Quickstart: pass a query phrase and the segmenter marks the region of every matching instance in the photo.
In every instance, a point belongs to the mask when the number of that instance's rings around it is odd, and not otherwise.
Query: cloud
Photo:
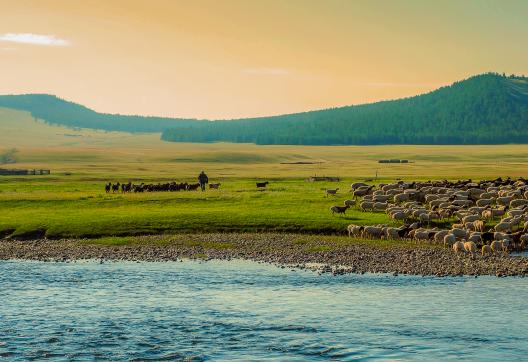
[[[0,41],[17,43],[28,44],[40,45],[45,46],[67,46],[71,44],[68,41],[63,39],[57,38],[53,35],[47,35],[27,33],[6,33],[0,35]]]
[[[259,75],[282,76],[289,75],[290,71],[286,69],[280,68],[247,68],[242,70],[242,73],[248,74]]]

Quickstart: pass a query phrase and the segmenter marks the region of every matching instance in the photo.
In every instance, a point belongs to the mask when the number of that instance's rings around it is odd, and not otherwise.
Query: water
[[[528,357],[526,302],[528,298],[528,279],[484,277],[474,278],[431,278],[378,275],[319,276],[310,271],[295,271],[249,262],[206,262],[139,263],[125,262],[100,264],[95,262],[49,263],[4,260],[0,265],[0,358],[19,359],[93,360],[98,359],[125,360],[269,360],[298,361],[382,359],[397,360],[520,360]]]

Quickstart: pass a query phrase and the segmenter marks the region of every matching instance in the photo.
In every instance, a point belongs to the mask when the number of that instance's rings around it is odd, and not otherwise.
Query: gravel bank
[[[108,261],[126,260],[131,261],[172,261],[184,258],[215,259],[223,259],[227,260],[237,258],[312,269],[336,274],[349,273],[381,273],[406,274],[430,276],[485,275],[508,276],[528,276],[528,258],[519,256],[511,257],[491,256],[485,257],[477,255],[474,259],[467,255],[456,255],[450,250],[422,246],[396,245],[386,247],[360,242],[347,241],[343,239],[291,234],[194,234],[188,235],[138,237],[131,243],[124,245],[109,245],[95,244],[87,240],[38,240],[26,241],[0,240],[0,259],[25,259],[45,261],[66,261],[86,259],[98,259]]]

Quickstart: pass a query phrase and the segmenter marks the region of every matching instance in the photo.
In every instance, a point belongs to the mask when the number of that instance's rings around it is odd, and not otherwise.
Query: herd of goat
[[[456,252],[468,253],[473,256],[479,249],[483,255],[513,251],[524,251],[528,245],[528,180],[520,178],[516,180],[499,178],[474,182],[470,180],[453,182],[447,181],[408,182],[402,181],[388,184],[370,185],[363,183],[355,183],[350,186],[354,199],[345,200],[344,205],[336,205],[329,208],[334,213],[343,214],[351,207],[356,206],[362,211],[376,211],[385,212],[393,222],[402,223],[400,227],[385,225],[364,226],[360,225],[348,225],[348,235],[365,238],[406,239],[442,245],[452,248]],[[326,196],[336,194],[338,189],[326,190]]]
[[[125,183],[115,182],[117,183],[108,182],[105,186],[105,193],[128,193],[132,192],[136,193],[149,192],[165,192],[188,191],[197,191],[200,187],[200,183],[174,182],[175,181],[167,183],[147,184],[143,183],[135,184],[131,182]],[[264,182],[256,182],[257,189],[265,189],[270,182],[266,181]],[[209,189],[219,189],[221,185],[220,183],[209,183]]]

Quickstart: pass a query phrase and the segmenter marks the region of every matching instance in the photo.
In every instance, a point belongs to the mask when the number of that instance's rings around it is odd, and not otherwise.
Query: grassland
[[[159,140],[159,135],[75,130],[35,122],[27,113],[0,109],[0,150],[18,148],[17,163],[0,167],[33,168],[51,169],[51,176],[0,176],[0,235],[26,238],[46,236],[50,238],[71,237],[102,237],[185,232],[246,231],[274,231],[339,233],[350,223],[371,224],[389,221],[383,213],[362,213],[353,209],[344,217],[332,216],[328,208],[350,197],[347,191],[351,182],[374,178],[377,172],[379,182],[401,179],[438,179],[469,178],[478,179],[500,176],[526,176],[528,172],[528,145],[478,146],[398,146],[350,147],[262,146],[239,144],[198,144],[166,143]],[[203,192],[151,193],[125,195],[104,193],[104,183],[109,181],[162,182],[170,180],[194,181],[201,168],[207,172],[212,182],[222,182],[221,189]],[[340,183],[311,183],[304,180],[311,175],[340,176]],[[378,164],[377,160],[384,158],[405,158],[413,162],[408,164]],[[270,187],[264,191],[255,190],[255,180],[270,180]],[[341,191],[337,197],[325,198],[323,189],[339,187]]]

